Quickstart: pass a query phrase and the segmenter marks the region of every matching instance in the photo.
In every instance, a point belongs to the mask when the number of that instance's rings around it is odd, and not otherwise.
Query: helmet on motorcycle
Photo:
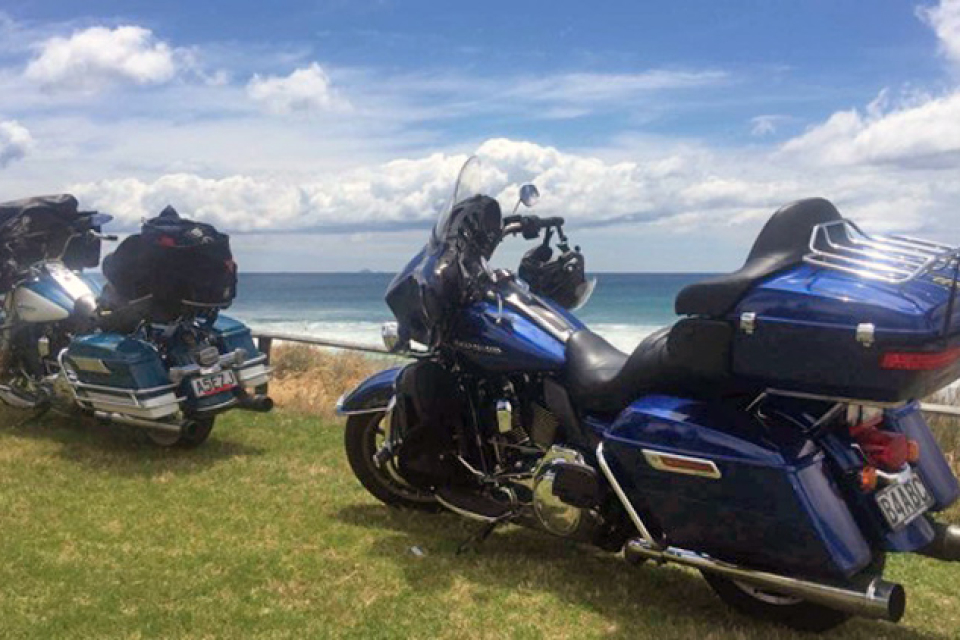
[[[564,242],[558,245],[560,252],[555,258],[546,238],[545,242],[525,254],[519,268],[519,277],[527,282],[533,293],[550,299],[567,309],[576,309],[588,302],[597,281],[586,279],[584,257],[578,247],[571,250]]]

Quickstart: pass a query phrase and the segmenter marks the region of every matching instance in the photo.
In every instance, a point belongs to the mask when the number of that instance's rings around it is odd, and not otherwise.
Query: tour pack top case
[[[732,351],[732,371],[736,377],[761,383],[768,388],[885,403],[897,403],[926,396],[960,378],[960,307],[957,303],[958,250],[941,244],[901,237],[873,237],[863,233],[853,222],[844,219],[815,224],[802,262],[757,284],[746,293],[728,316],[736,328]]]

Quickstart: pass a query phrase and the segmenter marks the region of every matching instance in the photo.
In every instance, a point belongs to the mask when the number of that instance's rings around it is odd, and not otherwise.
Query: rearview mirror
[[[527,207],[532,207],[536,204],[540,197],[539,191],[535,185],[531,183],[528,183],[521,186],[520,191],[519,200]]]

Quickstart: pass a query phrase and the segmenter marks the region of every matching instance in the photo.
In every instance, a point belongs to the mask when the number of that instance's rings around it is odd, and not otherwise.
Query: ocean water
[[[393,275],[384,273],[343,273],[339,274],[241,274],[236,302],[227,313],[245,322],[256,330],[303,334],[380,345],[380,326],[393,318],[382,297]],[[590,301],[575,313],[585,324],[621,349],[629,351],[641,340],[655,330],[674,321],[673,302],[678,291],[685,285],[708,277],[703,274],[595,274],[598,284]]]

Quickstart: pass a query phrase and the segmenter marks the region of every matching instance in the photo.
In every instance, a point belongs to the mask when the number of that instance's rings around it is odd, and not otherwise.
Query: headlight
[[[382,325],[381,334],[383,342],[388,351],[393,352],[395,349],[399,341],[399,330],[398,323],[394,322],[387,322]]]

